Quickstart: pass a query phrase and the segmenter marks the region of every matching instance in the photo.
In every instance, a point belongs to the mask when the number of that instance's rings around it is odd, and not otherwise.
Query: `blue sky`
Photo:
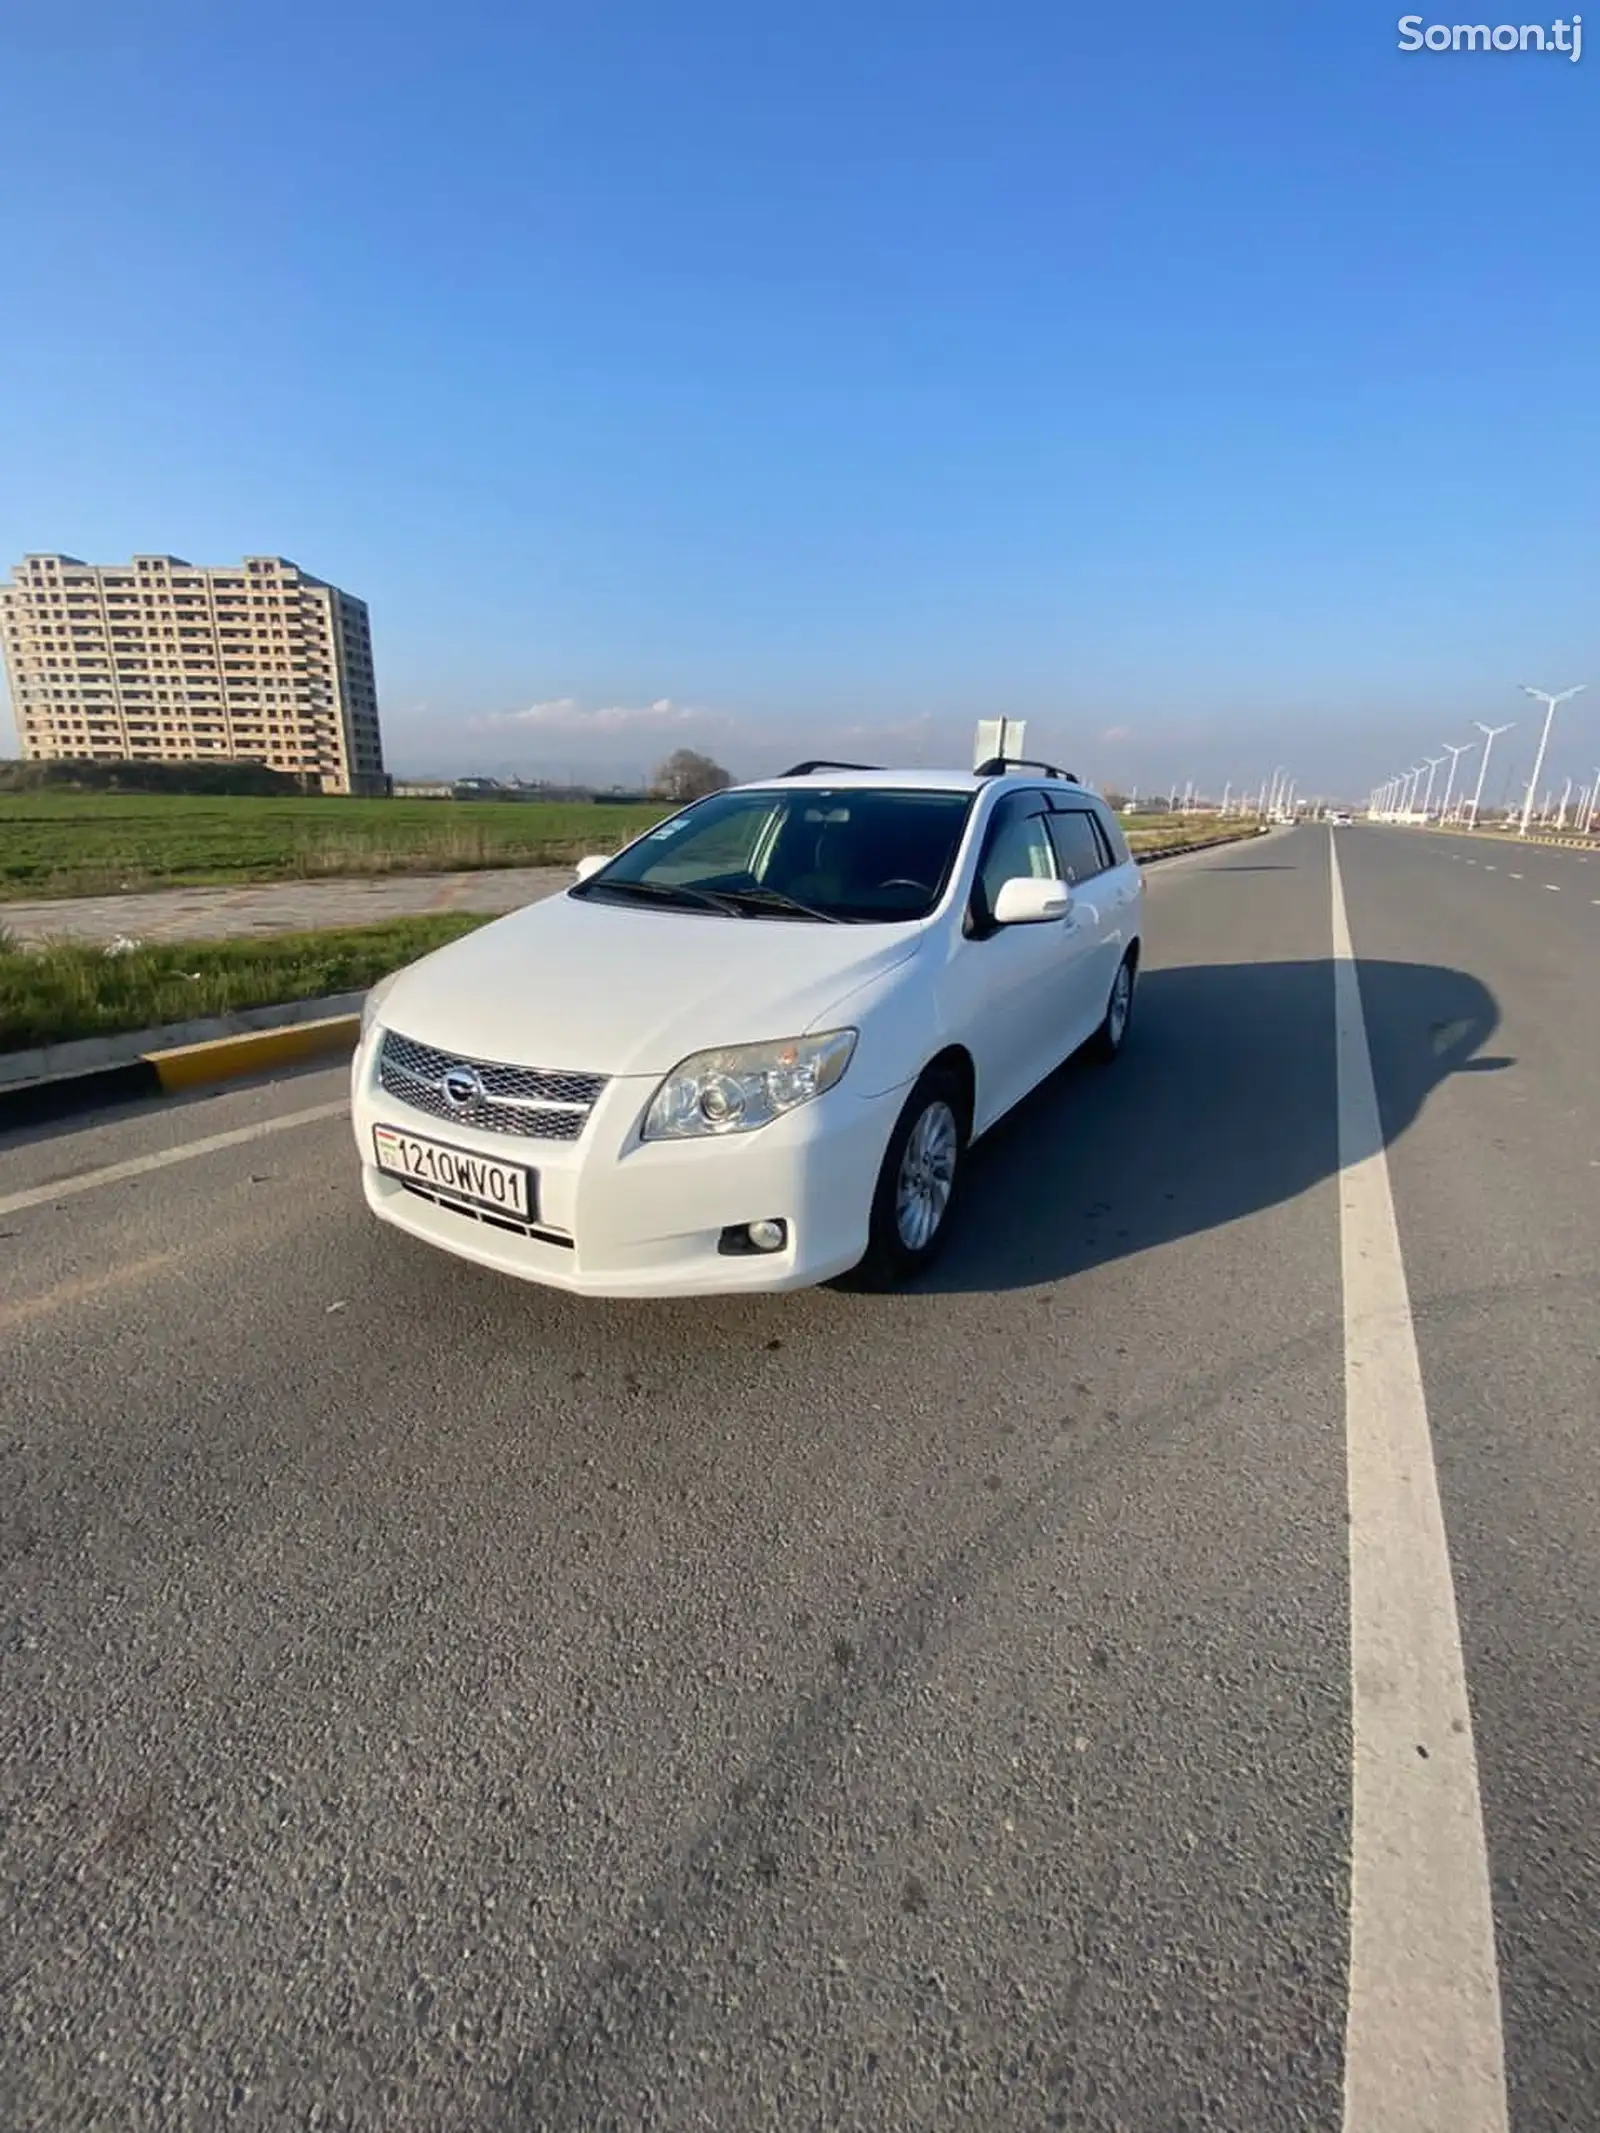
[[[1562,716],[1549,766],[1557,779],[1600,758],[1600,217],[1600,11],[1585,57],[1400,54],[1395,9],[1343,4],[1104,7],[813,0],[803,9],[724,4],[197,6],[92,4],[9,12],[0,147],[8,226],[0,367],[0,564],[55,547],[100,561],[158,549],[209,562],[280,552],[370,600],[389,760],[395,768],[640,770],[685,740],[752,774],[815,747],[933,761],[965,756],[977,716],[1026,716],[1031,744],[1104,781],[1256,778],[1286,760],[1309,788],[1356,792],[1484,719],[1519,718],[1495,773],[1531,738],[1518,683],[1595,685]]]

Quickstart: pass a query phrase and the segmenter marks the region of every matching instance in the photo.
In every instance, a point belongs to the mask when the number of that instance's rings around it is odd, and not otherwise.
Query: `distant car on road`
[[[1332,826],[1346,826],[1351,823],[1352,817],[1348,812],[1340,811],[1332,811],[1327,818]]]
[[[353,1121],[368,1204],[383,1219],[450,1252],[525,1279],[595,1296],[672,1296],[800,1288],[848,1274],[883,1287],[918,1273],[943,1244],[969,1146],[1078,1048],[1114,1059],[1128,1031],[1143,937],[1143,882],[1112,810],[1066,772],[999,760],[975,772],[891,771],[814,763],[692,803],[608,859],[583,860],[570,889],[502,918],[382,981],[368,996],[352,1072]]]

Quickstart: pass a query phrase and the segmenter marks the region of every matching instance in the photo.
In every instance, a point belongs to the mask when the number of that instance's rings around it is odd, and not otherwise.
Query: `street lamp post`
[[[1597,807],[1600,803],[1600,767],[1597,767],[1593,783],[1591,787],[1585,824],[1585,835],[1590,834],[1593,828]]]
[[[1514,729],[1515,722],[1509,722],[1501,726],[1491,727],[1479,721],[1473,721],[1485,738],[1479,773],[1470,810],[1470,827],[1477,828],[1479,808],[1494,740],[1499,736]]]
[[[1448,823],[1450,802],[1460,756],[1478,745],[1476,743],[1458,745],[1442,744],[1450,756],[1450,767],[1445,790],[1441,805],[1441,824]]]
[[[1556,706],[1579,694],[1586,685],[1578,684],[1558,693],[1545,692],[1524,684],[1523,691],[1546,705],[1546,714],[1534,766],[1525,797],[1519,828],[1519,835],[1527,835]]]
[[[1428,774],[1422,812],[1425,827],[1430,817],[1431,801],[1436,771],[1445,758],[1441,757],[1424,759]]]

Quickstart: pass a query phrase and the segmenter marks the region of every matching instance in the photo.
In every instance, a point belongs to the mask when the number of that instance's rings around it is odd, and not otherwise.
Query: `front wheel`
[[[1091,1055],[1102,1062],[1109,1062],[1118,1056],[1125,1041],[1133,1010],[1136,970],[1136,955],[1131,949],[1120,964],[1112,985],[1104,1017],[1091,1040]]]
[[[889,1138],[873,1199],[867,1252],[849,1279],[851,1286],[882,1290],[901,1285],[930,1265],[943,1245],[961,1179],[967,1131],[965,1092],[955,1073],[936,1066],[920,1077]]]

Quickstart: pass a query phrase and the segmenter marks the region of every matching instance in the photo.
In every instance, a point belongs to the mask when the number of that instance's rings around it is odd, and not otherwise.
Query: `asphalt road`
[[[1340,2128],[1350,1957],[1352,1701],[1345,1358],[1354,1331],[1343,1263],[1329,832],[1309,828],[1162,867],[1150,880],[1151,953],[1135,1034],[1116,1068],[1068,1067],[980,1155],[960,1238],[920,1292],[687,1305],[583,1305],[460,1266],[373,1225],[359,1201],[340,1068],[0,1145],[0,2124],[20,2128],[729,2129],[1227,2129]],[[1492,1895],[1511,2127],[1600,2126],[1600,906],[1600,862],[1555,850],[1492,858],[1468,841],[1360,827],[1336,835],[1459,1615]],[[1463,2133],[1396,2095],[1382,2127]],[[174,1157],[77,1189],[97,1167]]]

